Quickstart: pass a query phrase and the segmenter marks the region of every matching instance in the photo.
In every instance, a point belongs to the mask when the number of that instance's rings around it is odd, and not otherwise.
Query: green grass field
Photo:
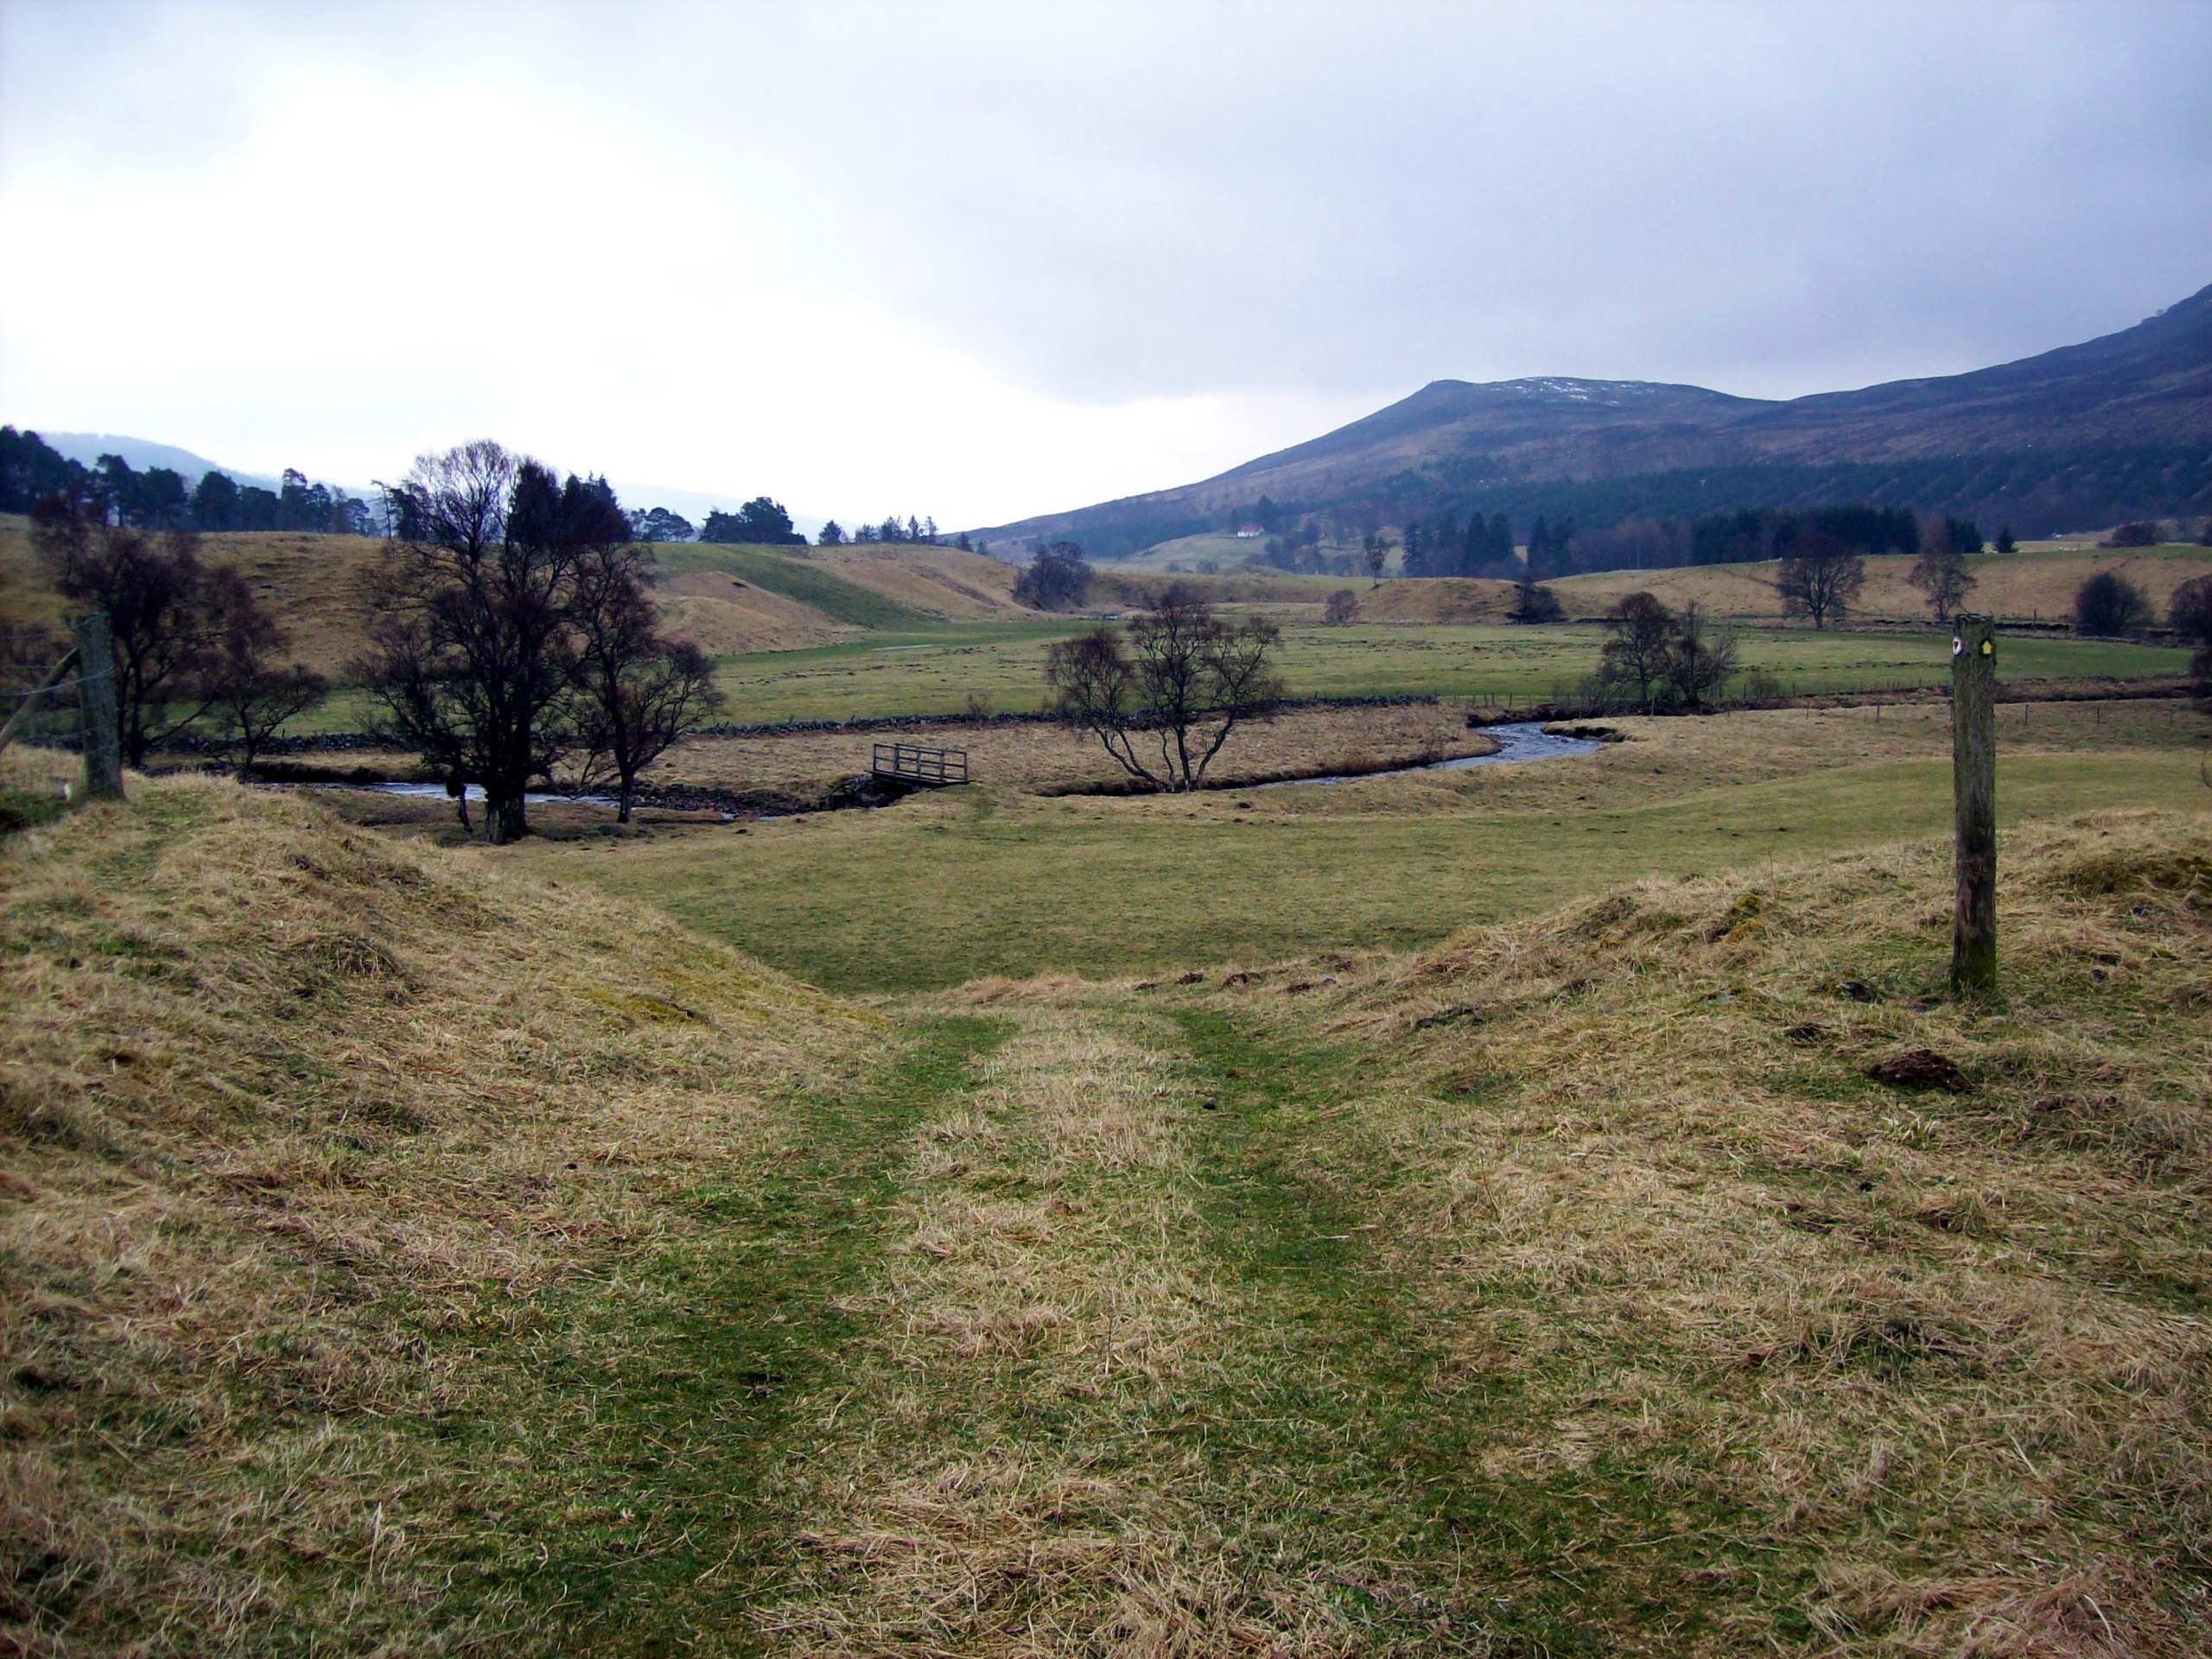
[[[918,798],[887,811],[819,816],[645,842],[536,843],[518,856],[650,904],[810,982],[842,990],[911,990],[1058,969],[1107,976],[1200,963],[1263,959],[1331,948],[1413,948],[1475,924],[1533,913],[1644,874],[1686,874],[1938,832],[1951,821],[1947,709],[1928,706],[1886,711],[1853,709],[1623,722],[1636,740],[1588,757],[1516,768],[1179,798],[1051,798],[983,786]],[[2212,807],[2196,770],[2209,722],[2174,704],[2026,706],[2002,720],[1999,803],[2007,823],[2118,804]]]
[[[1050,644],[1096,623],[1054,617],[952,621],[904,613],[861,638],[836,645],[719,658],[717,681],[730,701],[726,720],[740,723],[960,714],[976,698],[992,713],[1030,712],[1045,707],[1044,658]],[[1394,695],[1526,702],[1567,695],[1595,668],[1604,634],[1594,624],[1532,628],[1512,626],[1379,625],[1342,627],[1295,625],[1285,628],[1281,671],[1293,697]],[[1745,629],[1741,632],[1743,667],[1777,675],[1787,695],[1945,683],[1948,636],[1932,632],[1815,632],[1807,629]],[[2005,640],[1999,671],[2005,680],[2161,677],[2185,672],[2189,654],[2181,649],[2058,637],[2021,637]],[[301,734],[358,730],[369,713],[365,696],[347,690],[288,728]],[[873,594],[852,601],[882,606]]]
[[[1047,645],[1080,625],[1043,620],[915,629],[828,647],[727,658],[718,674],[736,721],[755,721],[957,713],[976,695],[997,713],[1036,709],[1046,703],[1043,664]],[[1396,626],[1293,626],[1285,630],[1283,675],[1293,696],[1419,695],[1466,698],[1511,696],[1521,702],[1569,691],[1595,667],[1604,633],[1599,627]],[[1816,632],[1797,630],[1746,630],[1743,635],[1743,665],[1779,675],[1792,693],[1943,683],[1948,676],[1948,634]],[[2006,679],[2171,675],[2186,669],[2187,652],[2165,647],[2022,637],[2005,641],[1999,671]]]

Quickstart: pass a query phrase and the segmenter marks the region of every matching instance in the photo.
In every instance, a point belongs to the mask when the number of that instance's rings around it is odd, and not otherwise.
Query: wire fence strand
[[[26,690],[16,688],[0,688],[0,696],[12,697],[18,702],[72,690],[86,683],[114,678],[111,670],[89,675],[79,675],[49,685],[35,687]]]

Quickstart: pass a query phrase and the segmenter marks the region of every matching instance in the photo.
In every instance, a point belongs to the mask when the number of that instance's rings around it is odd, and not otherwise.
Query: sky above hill
[[[118,4],[0,0],[0,420],[157,438],[264,473],[289,466],[346,482],[397,476],[420,450],[486,433],[570,467],[779,499],[850,523],[897,511],[979,524],[1192,480],[1355,418],[1432,380],[1548,374],[1681,381],[1773,397],[1973,368],[2122,328],[2212,281],[2212,7],[2202,3],[1751,5],[1098,4],[857,5]]]

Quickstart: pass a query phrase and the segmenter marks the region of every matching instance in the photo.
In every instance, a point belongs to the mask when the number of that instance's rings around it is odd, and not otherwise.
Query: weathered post
[[[1957,995],[1993,992],[1996,987],[1996,868],[1994,687],[1994,623],[1988,615],[1962,613],[1955,617],[1952,693],[1955,772],[1955,890],[1951,983]]]
[[[124,796],[111,624],[105,613],[94,613],[76,620],[73,626],[77,649],[80,741],[86,798],[120,798]]]

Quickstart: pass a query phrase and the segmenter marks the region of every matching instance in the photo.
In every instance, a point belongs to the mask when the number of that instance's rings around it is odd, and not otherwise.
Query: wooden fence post
[[[87,798],[120,798],[124,796],[111,624],[105,613],[96,613],[77,619],[73,626],[77,647],[80,743]]]
[[[1994,623],[1990,616],[1963,613],[1955,617],[1952,694],[1955,773],[1955,888],[1951,984],[1957,995],[1994,992],[1997,980],[1994,681]]]

